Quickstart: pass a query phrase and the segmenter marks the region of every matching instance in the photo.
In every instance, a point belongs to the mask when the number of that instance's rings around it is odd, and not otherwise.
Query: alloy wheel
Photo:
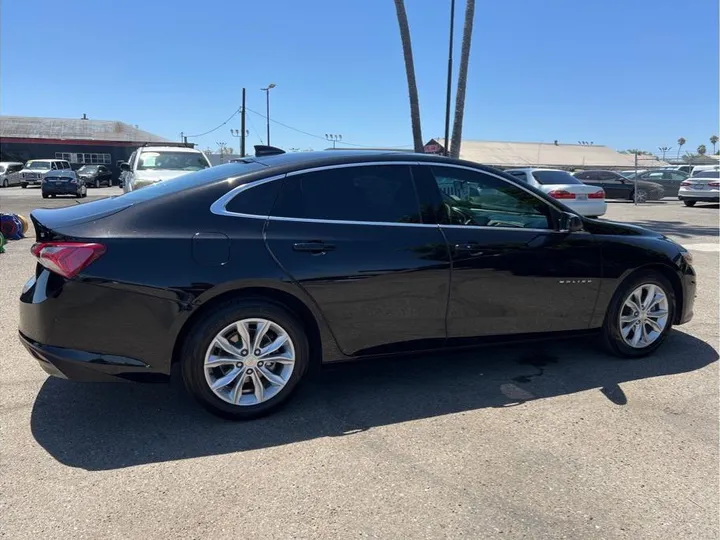
[[[248,406],[257,405],[271,399],[285,387],[293,372],[295,365],[295,347],[287,331],[275,322],[260,318],[242,319],[227,326],[215,336],[205,354],[204,363],[205,380],[214,394],[224,401],[237,406]]]
[[[619,324],[623,341],[632,348],[641,349],[650,345],[658,339],[667,326],[669,311],[669,303],[666,293],[659,285],[648,283],[640,286],[631,292],[620,309]]]

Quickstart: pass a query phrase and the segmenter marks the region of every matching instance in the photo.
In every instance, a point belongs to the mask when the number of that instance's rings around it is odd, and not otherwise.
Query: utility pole
[[[455,0],[451,0],[450,23],[449,48],[448,58],[447,81],[446,98],[445,131],[445,150],[444,155],[449,156],[450,135],[449,130],[451,98],[452,74],[453,50],[454,20]]]
[[[333,149],[337,148],[336,147],[336,143],[340,141],[342,141],[342,135],[336,134],[325,134],[325,138],[329,141],[332,141],[333,145]]]
[[[246,115],[245,107],[246,103],[246,89],[242,87],[241,119],[240,142],[240,153],[241,157],[245,157],[246,139],[246,127],[245,123],[246,119],[245,115]]]

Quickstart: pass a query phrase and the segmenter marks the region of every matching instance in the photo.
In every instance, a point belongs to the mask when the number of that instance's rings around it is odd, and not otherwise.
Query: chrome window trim
[[[297,175],[326,170],[365,166],[401,165],[406,166],[435,166],[455,168],[488,175],[502,181],[512,185],[528,193],[544,204],[551,205],[531,191],[494,173],[480,169],[458,164],[438,162],[396,161],[374,161],[372,162],[347,163],[328,165],[296,170],[247,183],[237,187],[222,196],[211,205],[210,210],[214,215],[274,221],[328,224],[406,227],[423,227],[427,228],[444,227],[452,228],[513,231],[550,232],[563,232],[551,228],[543,229],[529,228],[497,227],[473,225],[461,225],[363,221],[299,218],[241,213],[228,211],[226,206],[235,196],[248,189],[270,182]],[[237,177],[227,179],[232,182]],[[563,210],[554,207],[558,212]]]

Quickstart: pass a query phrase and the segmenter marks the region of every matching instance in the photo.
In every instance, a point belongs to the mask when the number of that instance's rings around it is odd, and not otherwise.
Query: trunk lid
[[[37,241],[48,241],[59,240],[70,234],[70,229],[76,226],[98,220],[117,213],[130,207],[134,204],[129,201],[122,201],[115,197],[62,208],[48,209],[37,209],[30,213],[30,217],[35,228]]]

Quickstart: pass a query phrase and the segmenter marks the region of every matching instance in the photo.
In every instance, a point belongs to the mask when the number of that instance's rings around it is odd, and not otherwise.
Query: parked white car
[[[537,188],[566,205],[581,215],[591,217],[596,217],[604,215],[607,209],[604,190],[600,187],[585,184],[564,170],[553,169],[531,168],[508,169],[505,172],[519,179],[524,182]]]
[[[0,162],[0,187],[7,187],[20,184],[20,177],[19,173],[23,168],[23,164],[19,162]]]
[[[35,159],[27,162],[22,170],[19,174],[21,187],[25,188],[29,185],[41,185],[43,179],[46,173],[51,171],[68,170],[72,170],[70,163],[66,160],[50,159]]]
[[[698,202],[720,203],[720,171],[701,171],[681,182],[678,194],[678,199],[684,202],[685,206],[692,207]]]
[[[155,145],[141,147],[131,155],[128,162],[121,165],[121,169],[124,173],[123,186],[124,192],[132,191],[166,180],[171,179],[192,172],[211,167],[210,162],[202,151],[188,146]]]

